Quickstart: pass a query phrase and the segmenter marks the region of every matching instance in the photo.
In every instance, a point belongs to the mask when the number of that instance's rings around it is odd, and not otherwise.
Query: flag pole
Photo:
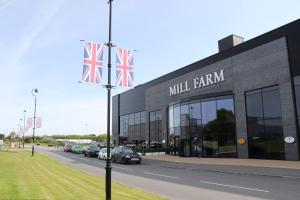
[[[112,167],[111,166],[110,147],[110,127],[111,107],[111,91],[112,87],[111,82],[111,49],[113,45],[112,46],[111,37],[111,32],[112,12],[112,1],[114,0],[109,0],[108,5],[109,3],[109,40],[107,44],[108,48],[108,84],[106,85],[107,91],[107,151],[106,168],[105,166],[106,172],[106,200],[111,200],[111,171]]]

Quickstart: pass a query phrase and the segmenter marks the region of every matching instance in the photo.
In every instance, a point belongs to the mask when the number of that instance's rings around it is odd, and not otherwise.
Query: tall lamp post
[[[33,95],[35,99],[34,108],[34,114],[33,129],[33,134],[32,138],[33,142],[32,147],[32,156],[34,156],[34,142],[35,134],[36,122],[35,124],[36,120],[36,107],[37,95],[38,91],[37,88],[32,90],[32,95]]]
[[[111,43],[112,38],[111,37],[112,13],[112,4],[113,0],[109,0],[108,5],[109,3],[109,40],[107,44],[106,44],[108,47],[108,84],[106,85],[107,91],[107,151],[106,168],[105,166],[106,172],[106,200],[111,200],[111,167],[110,146],[110,125],[111,105],[111,91],[112,87],[111,82],[111,49],[113,46],[112,41]]]
[[[23,123],[24,121],[23,125],[24,123],[23,130],[23,139],[22,137],[23,141],[23,142],[22,146],[24,150],[24,140],[25,126],[25,118],[26,110],[24,110],[23,113]]]

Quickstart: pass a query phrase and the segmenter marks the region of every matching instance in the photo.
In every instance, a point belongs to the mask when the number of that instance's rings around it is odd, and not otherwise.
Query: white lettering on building
[[[203,76],[197,77],[193,79],[193,89],[201,88],[221,82],[222,82],[225,80],[224,75],[224,69],[222,69],[222,70],[207,74]],[[185,81],[174,85],[170,87],[169,86],[170,96],[171,96],[179,94],[190,91],[191,89],[189,86],[189,81]]]

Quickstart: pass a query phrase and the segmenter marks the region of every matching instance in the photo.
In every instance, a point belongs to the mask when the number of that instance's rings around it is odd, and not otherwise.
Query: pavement
[[[273,199],[278,200],[300,200],[300,170],[296,167],[292,167],[292,164],[298,166],[297,162],[286,165],[280,165],[281,162],[273,162],[272,168],[266,164],[270,161],[264,161],[252,162],[243,159],[212,159],[190,158],[184,158],[168,156],[148,156],[144,157],[141,165],[125,165],[114,163],[112,165],[112,180],[133,187],[138,188],[147,192],[154,193],[175,200],[200,200],[198,199],[223,200]],[[44,153],[65,164],[97,176],[105,177],[105,161],[94,158],[85,157],[80,154],[65,153],[60,149],[37,147],[35,151]],[[246,165],[248,162],[253,164],[250,166]],[[282,167],[274,167],[277,165]]]
[[[298,169],[300,169],[300,161],[296,161],[274,160],[253,159],[221,158],[209,158],[187,157],[183,157],[167,155],[156,155],[154,156],[146,156],[145,158],[147,159],[158,160],[174,162],[185,163],[201,164],[220,165],[241,166],[265,167],[274,168]]]

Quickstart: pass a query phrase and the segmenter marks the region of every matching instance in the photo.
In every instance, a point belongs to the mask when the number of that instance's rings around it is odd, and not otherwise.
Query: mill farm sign
[[[169,94],[170,96],[177,95],[182,93],[187,92],[193,89],[203,88],[204,87],[218,83],[224,81],[224,69],[211,73],[198,77],[195,78],[191,80],[178,83],[170,87],[169,88]]]

